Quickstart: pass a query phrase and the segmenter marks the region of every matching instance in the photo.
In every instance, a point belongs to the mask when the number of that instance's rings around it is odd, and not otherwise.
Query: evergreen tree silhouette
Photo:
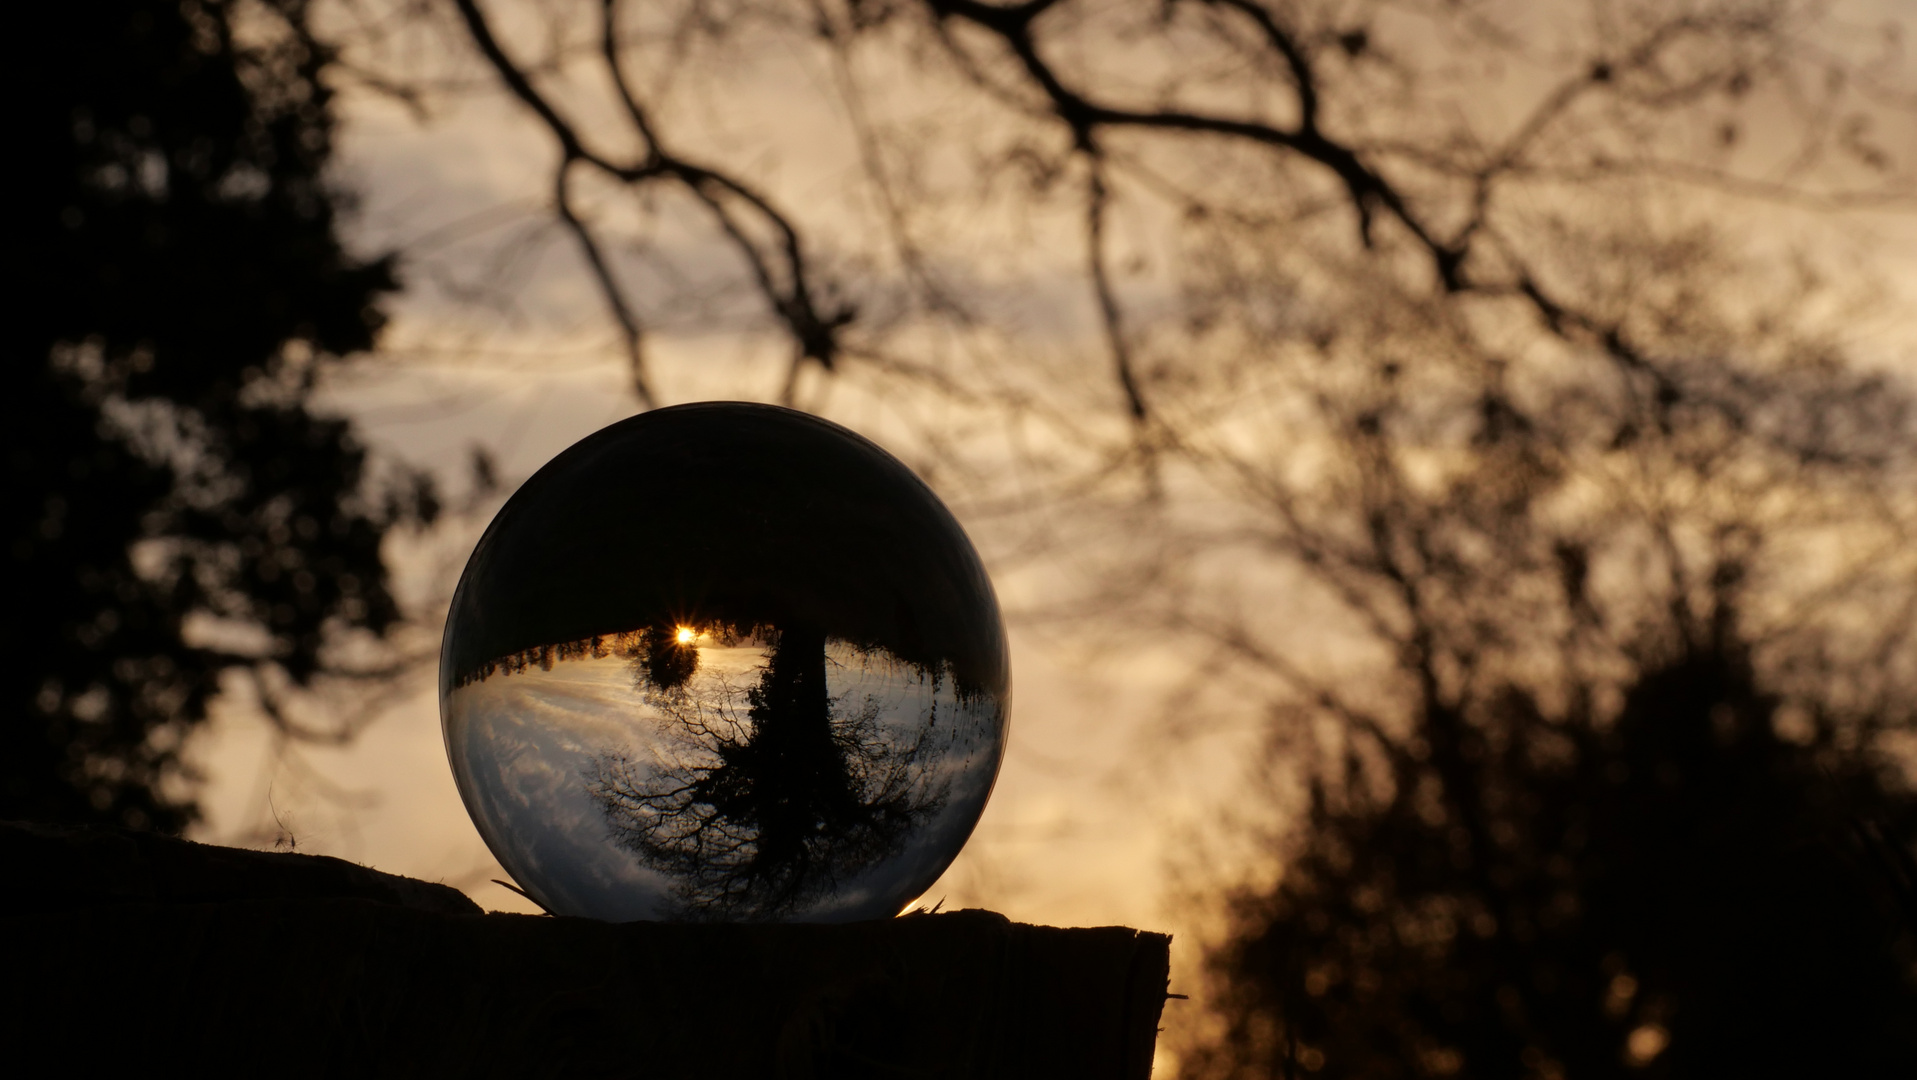
[[[316,674],[327,627],[382,630],[398,617],[378,551],[384,532],[408,512],[432,513],[427,490],[387,499],[367,488],[365,454],[347,423],[309,410],[315,375],[336,357],[372,345],[380,295],[395,287],[390,259],[361,260],[344,251],[335,226],[340,196],[325,179],[334,131],[324,73],[331,55],[311,38],[305,0],[272,0],[247,6],[248,34],[236,33],[242,5],[221,0],[93,0],[43,6],[8,72],[16,114],[7,254],[16,298],[0,332],[12,378],[0,401],[0,439],[5,439],[7,599],[0,609],[0,818],[95,821],[176,831],[194,816],[192,797],[164,782],[183,778],[176,754],[227,669],[268,665],[296,685]],[[197,613],[246,629],[234,639],[189,636],[186,626]]]

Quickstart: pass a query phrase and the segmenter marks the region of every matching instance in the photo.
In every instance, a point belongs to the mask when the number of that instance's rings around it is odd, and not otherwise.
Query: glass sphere
[[[979,558],[952,514],[908,468],[867,439],[810,415],[760,404],[707,403],[656,410],[604,428],[556,456],[507,501],[478,544],[457,587],[443,641],[439,682],[443,731],[458,789],[483,838],[515,881],[550,912],[616,921],[647,919],[838,921],[892,917],[929,887],[956,856],[983,811],[1004,753],[1009,695],[1008,659],[997,602]]]

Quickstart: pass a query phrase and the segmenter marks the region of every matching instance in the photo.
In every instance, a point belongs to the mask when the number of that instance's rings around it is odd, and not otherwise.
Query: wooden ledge
[[[1125,928],[1065,929],[1016,924],[992,912],[968,911],[844,925],[601,923],[590,920],[482,913],[455,890],[313,856],[239,851],[147,836],[0,823],[0,855],[13,882],[0,906],[8,970],[2,1025],[17,1053],[37,1045],[79,1066],[117,1059],[209,1071],[300,1075],[729,1078],[1148,1078],[1166,986],[1169,937]]]

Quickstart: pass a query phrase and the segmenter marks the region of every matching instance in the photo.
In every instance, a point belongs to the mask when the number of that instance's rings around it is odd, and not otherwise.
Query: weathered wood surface
[[[732,1078],[1147,1078],[1168,971],[1168,937],[1124,928],[1064,929],[1015,924],[994,913],[971,911],[844,925],[613,925],[586,920],[482,913],[457,891],[314,856],[238,851],[152,837],[0,824],[0,946],[6,1039],[13,1060],[36,1048],[77,1064],[116,1059],[205,1072],[291,1075]]]

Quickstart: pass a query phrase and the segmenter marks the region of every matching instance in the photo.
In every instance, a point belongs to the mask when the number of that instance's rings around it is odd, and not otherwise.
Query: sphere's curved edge
[[[847,923],[892,918],[938,882],[975,830],[1001,770],[1009,731],[1010,657],[996,595],[969,537],[926,482],[875,442],[823,418],[770,404],[714,401],[673,406],[630,417],[581,439],[533,474],[490,522],[460,578],[441,645],[441,728],[462,800],[501,866],[548,911],[615,922]],[[817,805],[821,867],[809,881],[736,899],[731,891],[795,871],[710,864],[648,834],[660,820],[718,820],[719,839],[779,855],[783,805]],[[760,658],[731,666],[722,696],[701,704],[672,662],[672,634],[770,632]],[[650,723],[683,746],[662,758],[630,755],[621,742],[565,727],[582,707],[639,724],[642,701]],[[478,693],[525,727],[557,729],[570,750],[525,734],[487,743],[455,701]],[[977,732],[928,752],[924,728],[943,718]],[[848,670],[893,672],[863,691]],[[826,752],[826,767],[776,764]],[[768,800],[738,795],[758,789],[795,792]],[[659,801],[672,785],[694,795]]]

